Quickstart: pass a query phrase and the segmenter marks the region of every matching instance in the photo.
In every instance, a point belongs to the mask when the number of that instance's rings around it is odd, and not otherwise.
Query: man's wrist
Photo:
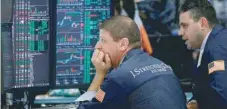
[[[93,78],[97,78],[104,79],[106,75],[104,74],[95,74],[95,77]]]
[[[103,82],[105,77],[104,75],[100,75],[96,74],[89,88],[88,87],[88,91],[97,91]]]
[[[96,70],[96,76],[101,77],[105,77],[107,73],[107,71],[101,70]]]

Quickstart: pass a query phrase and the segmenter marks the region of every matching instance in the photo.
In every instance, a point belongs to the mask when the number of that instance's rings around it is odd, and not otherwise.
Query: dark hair
[[[131,45],[133,45],[133,47],[140,47],[140,31],[136,23],[130,18],[126,16],[118,15],[119,16],[114,16],[106,20],[102,23],[100,25],[100,29],[104,29],[108,31],[113,39],[116,41],[121,39],[124,38],[128,38],[130,46]]]
[[[211,4],[208,0],[186,0],[182,6],[181,7],[180,12],[185,12],[189,11],[190,16],[192,17],[194,21],[198,21],[201,17],[205,17],[208,21],[210,27],[213,26],[218,23],[218,20],[217,19],[215,10]]]

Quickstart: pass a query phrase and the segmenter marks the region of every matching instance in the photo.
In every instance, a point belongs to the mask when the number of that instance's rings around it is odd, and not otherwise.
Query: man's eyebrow
[[[186,25],[188,24],[184,22],[180,22],[179,25]]]

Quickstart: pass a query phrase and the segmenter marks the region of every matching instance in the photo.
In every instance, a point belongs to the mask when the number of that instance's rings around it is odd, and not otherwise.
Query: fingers
[[[194,100],[190,101],[187,105],[187,108],[190,109],[198,109],[198,106],[196,101]]]
[[[103,62],[104,60],[104,53],[101,51],[100,51],[97,57],[97,60],[99,60]]]
[[[98,56],[100,51],[97,49],[95,49],[92,55],[92,56],[91,60],[94,65],[96,62],[97,56]]]
[[[96,64],[100,63],[99,64],[104,61],[104,56],[105,56],[103,52],[98,49],[95,49],[93,53],[92,58],[91,60],[93,64],[98,63]]]
[[[105,54],[105,58],[106,64],[110,65],[111,67],[111,62],[110,58],[108,54]]]
[[[104,64],[102,65],[108,64],[106,65],[111,66],[111,60],[109,55],[107,54],[106,54],[100,50],[99,49],[95,49],[94,53],[93,51],[92,60],[91,58],[92,63],[97,65]]]
[[[92,57],[98,57],[98,56],[100,52],[100,50],[99,49],[95,49]]]
[[[111,63],[110,56],[107,54],[106,54],[100,50],[99,49],[95,49],[94,53],[93,53],[91,61],[92,61],[92,63],[94,66],[96,70],[96,74],[99,75],[106,75],[106,74],[112,66],[111,67]]]

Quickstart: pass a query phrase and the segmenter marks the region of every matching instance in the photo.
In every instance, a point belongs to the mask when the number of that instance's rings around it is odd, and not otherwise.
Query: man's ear
[[[120,47],[121,52],[122,51],[125,51],[129,46],[129,42],[128,38],[122,38],[119,43]]]
[[[200,21],[201,25],[200,23],[201,27],[201,29],[209,28],[209,23],[207,19],[208,18],[202,17],[201,17]]]

